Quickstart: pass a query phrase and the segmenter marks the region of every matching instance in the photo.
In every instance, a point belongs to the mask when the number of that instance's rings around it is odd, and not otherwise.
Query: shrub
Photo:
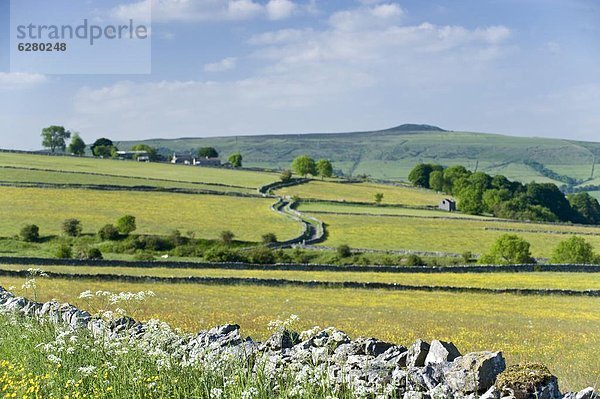
[[[472,256],[472,252],[468,251],[464,251],[461,256],[464,262],[468,264],[471,260],[473,255]]]
[[[81,234],[82,230],[81,222],[77,219],[72,218],[70,219],[66,219],[63,223],[63,231],[66,235],[70,236],[75,237],[79,236]]]
[[[310,263],[313,257],[311,254],[298,248],[295,248],[292,253],[291,255],[291,259],[292,261],[297,263],[304,264]]]
[[[401,263],[401,259],[395,258],[397,257],[388,256],[384,256],[381,260],[381,264],[384,266],[393,266],[397,265]]]
[[[175,247],[187,244],[188,240],[185,236],[184,238],[179,230],[173,230],[169,236],[168,239],[171,243],[173,247]]]
[[[265,244],[270,244],[275,243],[277,242],[277,238],[275,234],[273,233],[267,233],[262,236],[262,243]]]
[[[594,263],[595,259],[595,256],[592,245],[580,237],[574,236],[559,243],[553,253],[551,260],[552,263],[570,263],[587,264]]]
[[[116,240],[120,237],[119,232],[119,231],[116,227],[111,224],[108,224],[104,226],[99,230],[98,235],[101,239],[105,241],[108,240],[112,240],[110,241]]]
[[[236,235],[232,232],[228,230],[226,231],[222,231],[220,234],[220,239],[221,243],[225,245],[229,245],[232,243],[235,236]]]
[[[487,253],[480,258],[479,263],[484,264],[518,264],[535,263],[534,259],[531,257],[530,246],[528,242],[516,235],[508,234],[504,234],[498,238],[488,253]]]
[[[227,248],[215,247],[205,252],[204,257],[206,261],[213,262],[242,262],[247,260],[238,252]]]
[[[248,253],[248,261],[252,263],[263,264],[272,264],[276,262],[276,257],[274,252],[268,248],[262,246],[251,249]]]
[[[89,247],[86,253],[86,259],[103,259],[103,256],[101,251],[100,250],[100,249],[93,247]]]
[[[56,252],[56,257],[60,259],[68,259],[72,258],[72,249],[70,245],[62,243],[64,244],[59,245]]]
[[[137,236],[133,242],[135,249],[139,249],[153,251],[165,251],[173,249],[174,245],[170,239],[154,235],[145,235],[143,236]]]
[[[424,260],[419,256],[415,254],[410,254],[406,259],[405,265],[410,266],[425,266],[426,264]]]
[[[374,195],[374,199],[376,204],[380,204],[382,201],[384,197],[384,194],[379,192]]]
[[[22,228],[20,232],[20,237],[24,240],[22,241],[33,242],[37,242],[39,239],[39,228],[37,225],[31,224],[30,225],[26,225]]]
[[[292,180],[292,174],[291,170],[285,170],[280,174],[280,178],[281,182],[286,183]]]
[[[352,254],[351,248],[347,245],[345,244],[341,244],[343,245],[338,246],[336,250],[337,254],[340,258],[345,258],[351,256]]]
[[[155,258],[152,254],[143,252],[142,252],[134,254],[134,258],[135,260],[144,261],[154,261],[155,259]]]
[[[176,247],[172,250],[171,255],[178,257],[198,257],[203,255],[203,251],[198,246],[190,244],[182,245]]]
[[[121,234],[123,234],[127,235],[136,230],[136,219],[134,216],[130,215],[125,215],[117,220],[116,226],[118,230]]]

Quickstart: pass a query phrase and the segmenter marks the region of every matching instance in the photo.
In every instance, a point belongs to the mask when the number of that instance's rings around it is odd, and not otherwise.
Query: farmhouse
[[[195,157],[189,154],[183,154],[179,155],[175,153],[174,153],[172,157],[171,162],[173,164],[177,164],[194,165],[196,161]]]
[[[440,209],[450,212],[456,211],[456,202],[453,200],[446,198],[445,198],[440,201],[439,208]]]
[[[147,151],[117,151],[116,153],[118,158],[123,160],[126,159],[135,159],[140,162],[149,162],[149,157]]]
[[[196,159],[194,165],[201,166],[221,166],[221,160],[218,158],[212,158],[206,157],[204,158],[200,158]]]

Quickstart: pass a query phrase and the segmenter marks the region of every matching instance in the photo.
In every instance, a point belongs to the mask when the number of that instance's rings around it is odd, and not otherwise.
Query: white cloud
[[[121,21],[125,21],[132,19],[139,23],[147,23],[151,22],[152,7],[151,0],[143,0],[131,3],[121,4],[113,8],[109,13],[109,17]]]
[[[252,35],[246,42],[253,47],[252,62],[263,66],[259,72],[245,79],[215,82],[198,80],[145,83],[124,82],[98,89],[84,89],[77,94],[76,113],[72,125],[93,131],[102,125],[106,114],[115,115],[114,124],[120,131],[114,134],[130,137],[162,136],[172,132],[177,136],[215,134],[338,130],[359,128],[360,123],[369,120],[377,126],[411,120],[429,121],[430,103],[454,96],[459,92],[467,96],[482,90],[492,82],[499,81],[494,62],[509,53],[511,32],[506,26],[495,26],[470,29],[460,26],[449,26],[429,24],[402,25],[404,13],[395,3],[375,2],[333,14],[323,28],[285,29]],[[218,72],[234,68],[242,61],[235,58],[227,58],[203,66],[206,72]],[[460,114],[453,104],[439,104],[440,113]],[[393,101],[398,111],[386,104],[379,101]],[[232,119],[223,115],[236,115]]]
[[[204,71],[209,72],[220,72],[234,69],[236,66],[237,58],[233,57],[228,57],[214,63],[209,63],[204,65]]]
[[[232,19],[236,20],[247,19],[255,17],[262,13],[264,11],[263,6],[251,0],[230,0],[228,3],[227,19]]]
[[[143,0],[119,5],[111,10],[110,17],[122,20],[132,19],[145,21],[149,20],[149,5],[151,4],[152,22],[167,22],[178,21],[187,22],[210,21],[228,21],[247,20],[259,17],[267,17],[273,20],[286,19],[299,7],[291,0],[270,0],[266,5],[256,0]]]
[[[335,28],[341,30],[354,30],[377,27],[398,23],[404,12],[396,3],[387,3],[385,4],[378,4],[351,9],[344,10],[336,12],[329,17],[329,23]]]
[[[5,88],[13,88],[34,86],[35,85],[46,82],[47,80],[46,76],[41,74],[29,73],[16,72],[10,73],[0,72],[0,87]]]
[[[403,15],[403,10],[396,4],[391,3],[389,4],[382,4],[375,7],[371,11],[374,16],[381,18],[387,18],[398,17]]]
[[[269,19],[275,20],[279,20],[287,18],[296,10],[297,6],[295,3],[289,0],[269,0],[266,6],[267,16],[268,14]]]

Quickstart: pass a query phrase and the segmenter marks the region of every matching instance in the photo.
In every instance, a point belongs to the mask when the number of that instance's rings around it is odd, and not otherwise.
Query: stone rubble
[[[349,385],[358,392],[367,393],[366,397],[374,397],[384,391],[387,396],[408,399],[600,399],[600,394],[590,387],[577,392],[560,393],[556,377],[546,378],[541,384],[528,384],[524,381],[515,381],[500,387],[496,378],[507,368],[501,352],[475,352],[462,355],[452,343],[434,340],[430,343],[418,340],[408,347],[386,342],[373,338],[360,337],[353,340],[341,331],[331,328],[312,334],[281,330],[262,343],[242,336],[238,325],[229,324],[202,331],[192,336],[177,338],[175,344],[185,349],[187,358],[205,358],[206,353],[227,353],[245,361],[256,369],[260,367],[275,377],[278,373],[304,370],[308,367],[321,368],[339,385]],[[87,329],[95,336],[115,337],[121,334],[128,334],[135,339],[143,339],[146,329],[145,324],[126,316],[108,324],[69,304],[61,304],[55,301],[40,303],[16,296],[0,287],[0,311],[14,312],[68,326],[73,329]]]

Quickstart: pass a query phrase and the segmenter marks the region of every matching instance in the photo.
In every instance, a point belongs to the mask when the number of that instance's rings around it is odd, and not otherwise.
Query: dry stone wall
[[[549,375],[538,381],[525,380],[527,373],[518,372],[525,366],[512,366],[507,369],[502,352],[486,351],[462,354],[452,343],[436,340],[429,342],[419,340],[407,346],[364,337],[352,339],[345,333],[334,328],[297,333],[283,328],[262,343],[242,336],[238,325],[228,324],[194,334],[179,337],[177,353],[187,359],[210,358],[210,354],[225,353],[247,363],[248,368],[266,370],[274,383],[279,374],[291,370],[302,370],[307,367],[321,367],[336,385],[349,387],[364,397],[401,397],[405,399],[502,399],[599,399],[599,394],[590,387],[578,392],[560,393],[557,377]],[[110,322],[104,322],[87,312],[69,304],[54,302],[40,303],[16,296],[0,287],[0,311],[20,313],[25,317],[49,320],[55,323],[69,326],[73,329],[87,329],[95,336],[110,338],[124,335],[134,339],[144,339],[148,329],[146,324],[126,317]]]

